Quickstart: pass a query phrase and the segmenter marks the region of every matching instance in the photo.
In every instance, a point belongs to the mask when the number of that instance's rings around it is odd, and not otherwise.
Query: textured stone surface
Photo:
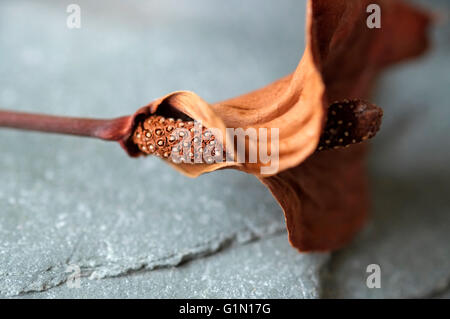
[[[157,159],[129,159],[117,145],[87,139],[0,130],[0,296],[41,298],[68,297],[279,297],[287,298],[448,296],[450,272],[450,205],[447,192],[450,175],[448,129],[450,117],[447,99],[450,42],[448,25],[442,25],[434,31],[436,50],[425,58],[393,69],[383,78],[374,101],[385,108],[384,124],[372,150],[371,171],[374,194],[374,219],[351,246],[334,254],[300,255],[288,245],[282,212],[265,188],[251,176],[232,171],[217,172],[192,180],[182,176]],[[304,2],[292,0],[278,3],[251,1],[165,1],[150,2],[128,1],[125,7],[121,1],[77,1],[82,10],[82,29],[73,31],[66,28],[66,4],[55,1],[9,1],[0,1],[0,107],[78,116],[111,117],[131,113],[154,98],[179,89],[193,90],[211,102],[239,94],[261,86],[291,71],[297,64],[303,48]],[[382,289],[368,289],[365,285],[367,264],[379,263],[382,273]],[[67,265],[79,265],[83,276],[80,289],[68,288]],[[421,1],[435,8],[449,7],[446,1]]]
[[[285,234],[265,238],[259,241],[224,251],[219,254],[187,263],[180,267],[147,272],[140,272],[116,278],[109,278],[100,280],[81,278],[80,283],[80,288],[70,288],[65,285],[37,294],[31,294],[26,297],[41,298],[94,298],[98,297],[111,298],[209,298],[265,298],[269,296],[273,298],[317,298],[320,294],[320,285],[318,273],[320,267],[328,258],[328,254],[315,254],[309,255],[299,254],[290,247]]]

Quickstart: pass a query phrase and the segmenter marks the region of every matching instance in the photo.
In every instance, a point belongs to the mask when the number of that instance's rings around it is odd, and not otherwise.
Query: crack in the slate
[[[271,224],[275,227],[267,227],[262,233],[255,231],[252,227],[248,227],[244,230],[210,240],[204,243],[200,243],[185,250],[185,252],[173,253],[160,258],[149,261],[144,259],[134,261],[122,268],[118,267],[117,271],[111,268],[117,266],[113,263],[103,264],[101,263],[91,267],[83,266],[81,262],[78,262],[81,271],[80,278],[99,279],[124,277],[165,268],[178,267],[194,260],[211,256],[218,253],[236,246],[243,245],[263,239],[272,237],[285,232],[284,224]],[[56,287],[60,286],[67,282],[69,276],[62,273],[60,273],[42,282],[36,281],[32,282],[18,291],[11,294],[6,293],[7,297],[22,296],[34,293],[44,292]],[[52,266],[37,274],[43,274],[58,266],[63,267],[69,265],[78,245],[77,243],[72,250],[71,253],[64,263]],[[58,281],[57,275],[64,277]],[[37,283],[39,287],[33,288]]]

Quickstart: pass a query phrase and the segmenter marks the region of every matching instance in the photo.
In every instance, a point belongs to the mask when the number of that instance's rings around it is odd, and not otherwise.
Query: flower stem
[[[12,111],[0,110],[0,127],[5,127],[24,130],[38,131],[42,132],[64,134],[98,138],[108,140],[118,140],[124,137],[127,132],[126,125],[130,118],[128,117],[123,117],[115,119],[97,119],[81,118],[49,115],[28,113]]]

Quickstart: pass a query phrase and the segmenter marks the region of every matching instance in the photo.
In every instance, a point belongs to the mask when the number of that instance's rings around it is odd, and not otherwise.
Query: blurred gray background
[[[373,101],[385,109],[383,128],[373,143],[370,170],[374,211],[369,224],[350,246],[333,254],[299,254],[288,244],[282,211],[266,189],[252,176],[233,171],[217,172],[192,180],[180,175],[156,158],[130,159],[116,144],[87,139],[0,129],[0,297],[50,298],[91,297],[167,298],[235,297],[262,298],[355,298],[450,297],[450,204],[448,183],[450,179],[450,141],[448,137],[450,110],[447,96],[450,83],[450,31],[448,21],[449,1],[424,1],[416,1],[440,14],[440,20],[432,30],[433,48],[425,57],[390,69],[382,78]],[[77,116],[112,117],[129,114],[154,99],[175,90],[193,90],[210,103],[256,89],[290,72],[296,67],[304,48],[305,1],[292,0],[274,1],[186,1],[86,1],[32,1],[0,0],[0,108]],[[81,29],[68,29],[66,8],[71,2],[81,6]],[[381,289],[369,289],[366,285],[368,264],[381,265]],[[81,270],[80,288],[68,287],[74,269]]]

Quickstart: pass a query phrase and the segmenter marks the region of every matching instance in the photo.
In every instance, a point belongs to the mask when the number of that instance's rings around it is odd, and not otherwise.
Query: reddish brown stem
[[[114,119],[94,119],[70,117],[48,115],[9,111],[4,111],[0,110],[0,127],[6,127],[25,130],[74,135],[81,136],[98,138],[106,140],[120,140],[129,133],[129,124],[131,117],[127,116]]]

